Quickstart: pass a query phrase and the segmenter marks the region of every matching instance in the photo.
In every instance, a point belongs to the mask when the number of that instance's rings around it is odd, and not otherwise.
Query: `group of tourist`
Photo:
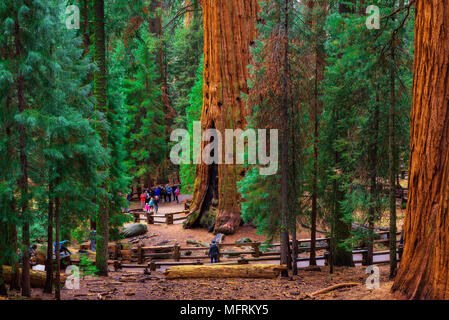
[[[159,186],[155,188],[149,189],[145,189],[140,195],[141,206],[145,211],[149,213],[153,212],[158,213],[159,203],[162,199],[165,203],[175,201],[179,204],[179,198],[180,190],[179,186],[171,186],[167,185],[165,186]]]

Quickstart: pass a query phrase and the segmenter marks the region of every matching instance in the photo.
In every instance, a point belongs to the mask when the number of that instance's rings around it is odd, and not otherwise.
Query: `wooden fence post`
[[[368,266],[368,252],[367,250],[363,250],[362,255],[362,266]]]
[[[120,244],[117,242],[116,241],[114,249],[113,260],[117,260],[119,257],[120,248]]]
[[[173,223],[173,214],[166,214],[166,224],[168,225],[172,225]]]
[[[180,247],[178,243],[177,242],[174,246],[173,251],[174,249],[173,254],[173,258],[175,261],[179,261],[180,259]]]
[[[138,264],[143,264],[143,251],[142,246],[143,245],[139,244],[138,249]]]
[[[324,254],[324,262],[325,266],[327,266],[329,265],[329,261],[331,257],[331,256],[330,239],[326,239],[326,252]]]
[[[149,263],[148,265],[151,272],[152,271],[156,271],[156,264],[153,258]]]
[[[257,241],[255,241],[252,245],[255,252],[254,255],[254,257],[258,258],[259,256],[260,258],[260,247],[259,249],[260,243]]]

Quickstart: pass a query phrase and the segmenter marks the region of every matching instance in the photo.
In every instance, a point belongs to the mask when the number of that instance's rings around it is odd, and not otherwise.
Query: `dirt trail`
[[[208,243],[214,238],[214,234],[202,228],[188,229],[184,229],[181,221],[172,225],[159,224],[153,225],[148,225],[148,235],[157,234],[157,236],[145,241],[145,245],[155,245],[161,242],[166,241],[177,242],[182,245],[186,245],[186,240],[191,239]],[[253,241],[257,241],[262,242],[266,240],[266,236],[264,235],[257,234],[257,230],[252,226],[245,224],[237,230],[236,234],[224,236],[223,243],[232,243],[241,238],[249,238]],[[174,212],[179,212],[184,210],[184,201],[191,199],[191,195],[180,195],[180,203],[173,202],[169,203],[161,202],[159,208],[158,214],[162,214]],[[298,238],[309,238],[309,233],[305,231],[298,232]],[[140,207],[140,202],[131,202],[131,209],[135,209]]]

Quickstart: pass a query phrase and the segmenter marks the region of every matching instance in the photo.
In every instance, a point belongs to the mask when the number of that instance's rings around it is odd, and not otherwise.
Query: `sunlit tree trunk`
[[[421,0],[416,2],[415,45],[413,100],[411,115],[411,137],[409,171],[409,190],[408,201],[404,224],[404,252],[392,289],[394,293],[410,299],[449,299],[449,235],[448,231],[449,219],[449,123],[449,2],[437,0]]]
[[[204,24],[204,75],[203,104],[201,120],[202,131],[215,128],[224,136],[224,129],[245,128],[247,112],[242,93],[248,93],[247,81],[248,77],[247,65],[251,62],[249,48],[255,38],[256,30],[255,26],[258,6],[257,0],[204,0],[202,4]],[[209,165],[202,163],[196,167],[196,180],[194,186],[194,195],[191,210],[192,214],[186,223],[184,227],[192,227],[200,224],[201,216],[206,212],[214,212],[210,215],[215,221],[215,231],[229,234],[234,232],[241,222],[240,211],[240,197],[235,183],[245,174],[242,166],[221,164],[215,165]],[[209,142],[201,142],[201,152]]]

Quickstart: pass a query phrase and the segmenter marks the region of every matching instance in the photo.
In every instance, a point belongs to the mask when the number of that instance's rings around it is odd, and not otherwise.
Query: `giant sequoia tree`
[[[448,233],[449,213],[449,188],[447,183],[449,176],[449,105],[448,101],[449,91],[448,73],[449,69],[449,5],[446,1],[432,0],[416,1],[415,48],[413,102],[411,117],[411,147],[409,175],[409,196],[404,227],[405,243],[403,257],[392,290],[411,299],[449,299],[449,237]]]
[[[216,129],[224,136],[225,129],[245,128],[246,124],[246,119],[247,112],[242,94],[248,92],[247,84],[248,74],[247,66],[250,61],[250,46],[255,38],[256,31],[255,26],[258,5],[256,0],[241,1],[237,0],[206,0],[202,2],[204,25],[204,73],[203,104],[201,126],[203,132],[208,129]],[[237,191],[236,183],[244,172],[242,167],[237,165],[211,164],[200,163],[196,170],[197,176],[194,188],[194,196],[191,208],[192,214],[184,226],[206,225],[215,220],[215,232],[233,233],[241,222],[240,211],[240,197]],[[205,147],[210,142],[201,142],[201,154]]]

